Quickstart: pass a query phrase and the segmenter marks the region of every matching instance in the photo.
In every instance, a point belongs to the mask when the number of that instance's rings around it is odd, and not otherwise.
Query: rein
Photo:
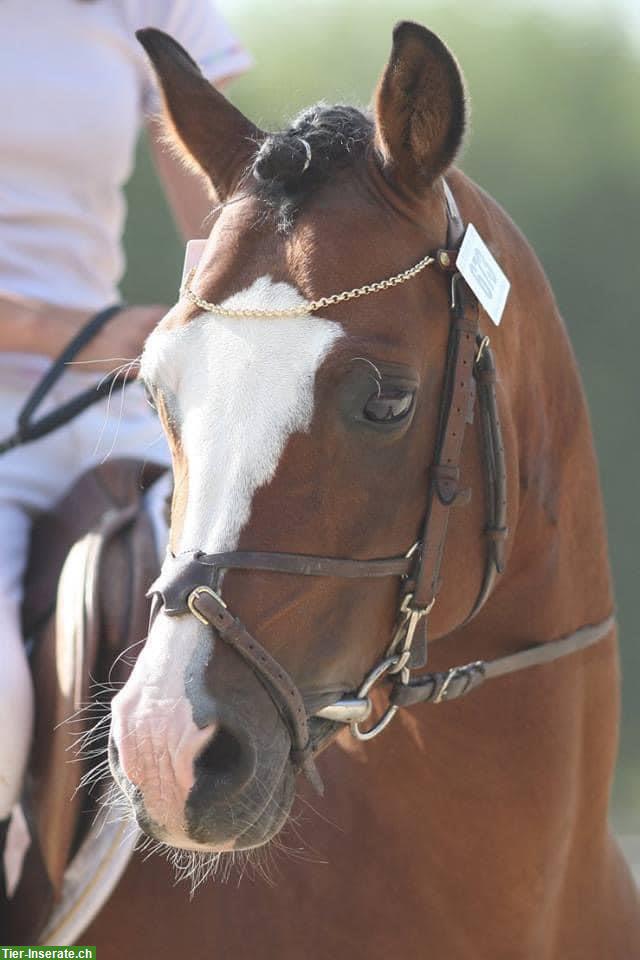
[[[115,391],[123,389],[130,381],[122,379],[119,373],[111,374],[99,381],[96,385],[81,392],[59,407],[34,422],[33,416],[51,389],[64,373],[66,366],[80,351],[118,313],[124,308],[124,304],[114,304],[95,314],[69,343],[55,360],[29,396],[18,416],[16,431],[0,442],[0,456],[15,448],[35,441],[53,432],[73,419],[89,407]]]
[[[485,568],[478,596],[461,627],[475,617],[491,594],[498,574],[503,573],[507,524],[507,483],[504,450],[496,394],[497,371],[489,339],[480,332],[478,301],[454,265],[465,229],[455,198],[443,180],[448,222],[446,245],[397,276],[283,311],[229,310],[199,297],[191,290],[192,271],[182,288],[185,296],[204,310],[228,316],[251,317],[292,316],[372,293],[407,281],[432,263],[450,279],[450,330],[433,465],[431,469],[426,512],[420,536],[404,557],[386,557],[363,560],[275,552],[231,551],[214,555],[192,550],[175,556],[168,553],[160,575],[148,592],[154,599],[154,614],[162,607],[168,616],[192,615],[211,628],[246,661],[274,701],[291,735],[293,765],[302,770],[320,793],[323,786],[312,756],[341,723],[349,723],[352,734],[359,740],[371,740],[389,725],[399,708],[426,702],[439,703],[463,696],[488,679],[552,661],[598,642],[608,634],[615,623],[613,615],[597,625],[587,626],[566,637],[532,647],[492,661],[477,661],[437,673],[425,673],[412,678],[412,671],[424,667],[427,660],[427,620],[442,585],[440,574],[450,513],[455,504],[468,502],[469,492],[460,486],[460,463],[466,426],[473,423],[477,399],[479,407],[486,503]],[[229,569],[257,570],[294,575],[351,578],[399,577],[400,585],[397,623],[385,654],[364,679],[357,692],[331,697],[331,702],[309,713],[303,695],[290,675],[229,610],[221,595],[221,576]],[[383,678],[390,682],[389,705],[379,720],[366,730],[361,727],[372,712],[371,690]],[[311,721],[316,725],[313,737],[310,732]]]

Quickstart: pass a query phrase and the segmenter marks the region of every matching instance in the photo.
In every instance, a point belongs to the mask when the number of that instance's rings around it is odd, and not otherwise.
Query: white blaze
[[[315,374],[342,331],[340,324],[307,314],[290,318],[253,319],[227,318],[205,312],[181,328],[153,333],[143,355],[143,371],[167,387],[176,397],[181,443],[188,465],[188,498],[178,550],[200,549],[210,553],[234,548],[249,517],[254,492],[273,478],[287,439],[293,433],[308,430],[312,418]],[[287,309],[305,303],[297,290],[287,283],[274,283],[269,277],[261,277],[245,290],[227,299],[223,305],[233,308]]]
[[[315,377],[319,367],[342,332],[340,324],[303,314],[294,318],[230,319],[204,312],[188,324],[169,330],[157,330],[149,339],[142,360],[143,373],[150,381],[158,383],[176,417],[182,448],[188,464],[187,507],[177,551],[200,549],[210,553],[233,549],[250,515],[254,492],[273,478],[287,439],[292,433],[309,429],[313,413]],[[194,781],[193,761],[211,735],[213,727],[197,726],[193,711],[206,710],[207,693],[201,682],[211,649],[210,633],[191,617],[170,618],[158,616],[128,682],[113,700],[112,734],[125,772],[142,793],[148,815],[164,829],[164,839],[177,845],[191,847],[184,821],[184,804]],[[305,302],[292,286],[263,277],[225,302],[226,306],[286,309]],[[180,644],[175,643],[175,629],[180,629]]]

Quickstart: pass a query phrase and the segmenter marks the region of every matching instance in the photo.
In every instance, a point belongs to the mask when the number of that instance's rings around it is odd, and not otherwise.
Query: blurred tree
[[[253,119],[269,129],[279,126],[300,108],[318,99],[366,104],[388,54],[392,24],[399,19],[415,18],[436,30],[452,46],[464,68],[473,106],[473,125],[462,167],[504,205],[531,241],[548,272],[579,358],[592,411],[606,500],[620,618],[625,688],[622,762],[618,788],[619,802],[628,809],[640,800],[640,770],[637,757],[640,738],[640,608],[638,602],[640,527],[636,480],[640,473],[639,437],[636,418],[640,328],[635,290],[638,225],[640,221],[640,129],[635,108],[640,81],[640,64],[621,28],[612,22],[556,18],[483,5],[470,14],[469,4],[453,3],[437,8],[411,2],[353,0],[349,3],[282,0],[264,14],[256,2],[240,8],[232,18],[256,57],[257,69],[234,85],[232,99]],[[141,161],[130,186],[131,214],[127,236],[129,271],[123,288],[131,300],[175,299],[183,254],[142,149]]]

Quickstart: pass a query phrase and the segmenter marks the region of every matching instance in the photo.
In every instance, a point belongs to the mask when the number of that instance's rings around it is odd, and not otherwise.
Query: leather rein
[[[72,339],[54,361],[28,397],[19,413],[14,432],[0,441],[0,457],[18,447],[37,441],[65,425],[91,406],[136,382],[134,378],[130,380],[117,370],[101,378],[94,387],[87,388],[58,407],[34,421],[34,415],[55,384],[62,377],[71,361],[102,329],[113,318],[125,308],[124,302],[109,306],[92,316],[86,324]]]
[[[552,661],[603,640],[615,624],[613,615],[597,625],[584,627],[568,636],[490,661],[476,661],[441,672],[412,675],[412,671],[424,667],[427,660],[427,620],[441,587],[441,569],[450,512],[456,504],[468,502],[469,492],[460,486],[460,463],[466,426],[473,423],[476,404],[479,408],[486,505],[484,574],[478,596],[464,623],[476,616],[492,592],[497,576],[503,571],[507,525],[507,482],[504,449],[496,395],[497,372],[488,337],[481,335],[478,301],[454,265],[466,229],[451,190],[443,179],[448,221],[446,246],[436,251],[432,261],[448,278],[451,286],[449,338],[434,457],[421,536],[404,556],[362,560],[273,552],[231,551],[214,555],[192,550],[175,556],[168,552],[161,574],[148,593],[154,597],[154,613],[162,607],[168,617],[190,613],[210,628],[246,661],[272,698],[288,728],[292,743],[291,760],[295,767],[302,770],[320,793],[323,786],[312,757],[341,724],[349,724],[352,734],[359,740],[370,740],[386,728],[400,708],[426,702],[439,703],[466,695],[486,680]],[[230,611],[221,595],[221,580],[225,570],[256,570],[295,575],[362,579],[398,576],[400,585],[397,621],[389,646],[356,692],[330,698],[329,704],[308,712],[303,695],[290,675]],[[390,684],[389,705],[379,720],[366,730],[361,728],[372,712],[371,690],[384,677]]]

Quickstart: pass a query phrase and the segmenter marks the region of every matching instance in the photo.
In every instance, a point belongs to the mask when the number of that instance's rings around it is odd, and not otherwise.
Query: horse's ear
[[[435,34],[418,24],[405,21],[394,27],[391,56],[377,87],[375,107],[376,119],[376,146],[385,175],[400,189],[418,195],[431,185],[451,165],[461,145],[466,123],[465,91],[461,72],[453,55]]]
[[[232,193],[264,134],[207,81],[192,58],[172,37],[157,29],[147,28],[136,31],[136,36],[148,54],[159,80],[164,97],[166,114],[175,139],[186,155],[186,161],[193,160],[209,178],[219,200],[223,201]]]

